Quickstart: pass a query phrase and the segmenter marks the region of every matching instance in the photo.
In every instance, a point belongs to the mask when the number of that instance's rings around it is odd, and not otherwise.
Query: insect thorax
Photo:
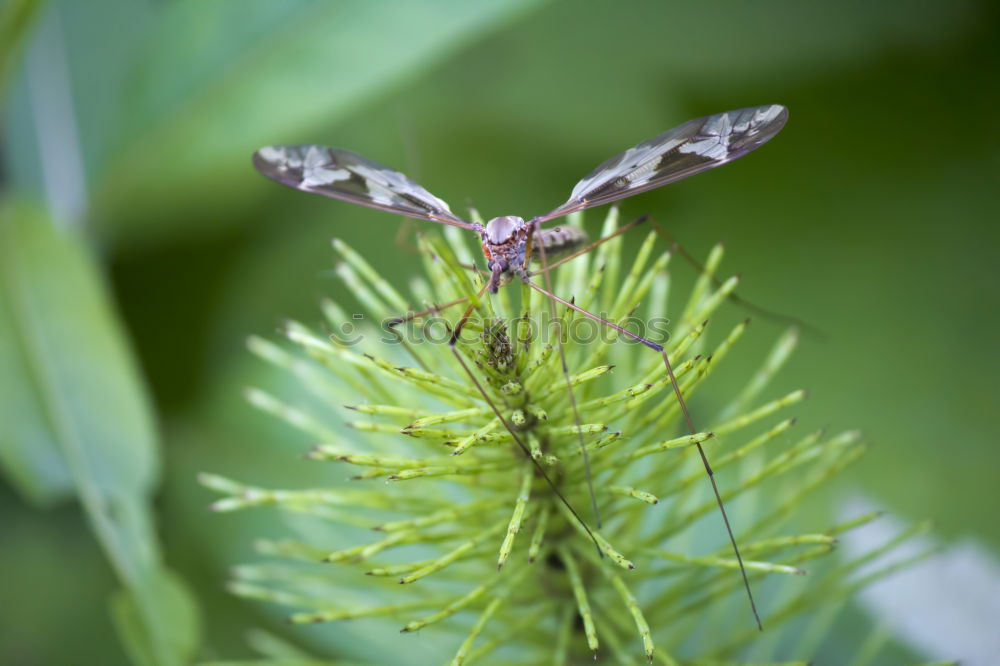
[[[502,216],[490,220],[482,230],[483,250],[491,269],[497,268],[499,272],[520,274],[525,268],[528,235],[533,226],[531,222],[526,223],[522,218],[514,216]],[[540,260],[543,249],[547,260],[565,255],[584,245],[588,239],[586,233],[578,227],[564,225],[547,229],[536,229],[534,242],[536,246],[531,258],[536,262]]]
[[[525,256],[528,226],[522,218],[514,216],[504,216],[491,219],[481,233],[483,241],[483,249],[491,268],[496,265],[504,272],[512,271],[517,272],[523,268]]]

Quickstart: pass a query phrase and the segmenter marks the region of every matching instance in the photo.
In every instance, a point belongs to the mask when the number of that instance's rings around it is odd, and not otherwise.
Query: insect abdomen
[[[567,225],[563,225],[549,229],[541,229],[536,232],[536,238],[544,245],[547,261],[572,252],[583,246],[588,240],[586,233],[580,228]],[[531,258],[536,261],[540,261],[540,256],[536,251]]]

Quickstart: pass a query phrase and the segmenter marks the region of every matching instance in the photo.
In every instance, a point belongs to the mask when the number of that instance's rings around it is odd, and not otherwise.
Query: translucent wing
[[[313,145],[266,146],[253,154],[253,165],[264,175],[280,183],[301,190],[407,216],[434,221],[469,229],[475,228],[473,224],[458,217],[451,212],[447,203],[436,197],[401,173],[345,150]]]
[[[731,111],[692,120],[642,143],[604,162],[576,185],[566,203],[537,219],[542,222],[562,216],[574,211],[607,203],[673,182],[732,161],[761,146],[779,132],[788,118],[787,109],[779,104]]]

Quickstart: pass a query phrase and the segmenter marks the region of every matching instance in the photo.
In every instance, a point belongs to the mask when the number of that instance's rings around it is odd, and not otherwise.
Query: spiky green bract
[[[507,284],[496,297],[476,297],[484,278],[467,270],[472,260],[461,231],[448,228],[444,238],[428,236],[421,241],[425,275],[414,280],[409,297],[399,294],[346,245],[336,241],[340,275],[374,322],[467,297],[473,306],[457,349],[477,380],[466,375],[445,342],[465,309],[464,303],[398,327],[395,337],[370,324],[346,332],[353,318],[333,302],[324,303],[325,324],[288,323],[284,332],[297,353],[255,337],[249,347],[265,360],[284,369],[325,402],[343,404],[348,428],[257,388],[247,393],[252,403],[316,438],[308,457],[351,480],[327,488],[268,490],[207,474],[201,482],[225,495],[213,506],[219,512],[269,504],[337,528],[308,528],[298,519],[296,537],[257,544],[275,562],[239,567],[231,586],[236,594],[292,606],[294,624],[366,618],[364,636],[380,636],[381,647],[395,639],[406,664],[434,663],[444,649],[460,664],[495,660],[536,664],[579,663],[596,655],[624,663],[647,659],[665,664],[808,658],[811,647],[770,638],[812,608],[839,602],[858,582],[843,583],[863,561],[830,565],[813,585],[804,573],[834,548],[837,534],[874,518],[798,532],[786,527],[796,507],[863,452],[859,433],[800,432],[790,410],[807,397],[804,391],[768,395],[768,385],[797,342],[794,330],[780,336],[771,354],[732,396],[708,395],[708,380],[748,330],[746,320],[710,335],[713,319],[737,285],[736,278],[715,280],[723,250],[714,248],[686,303],[668,307],[670,254],[654,254],[656,235],[650,233],[633,260],[623,260],[620,237],[556,270],[555,291],[583,308],[626,326],[652,322],[642,333],[665,343],[678,380],[701,432],[687,433],[660,355],[559,306],[569,377],[563,374],[547,303],[525,285]],[[701,443],[714,465],[768,634],[761,645],[714,497],[694,443]],[[480,393],[483,388],[527,449],[595,533],[593,541],[542,477]],[[593,523],[578,434],[587,449],[603,526]],[[566,391],[572,385],[581,418],[577,424]],[[612,210],[601,233],[613,232],[619,219]],[[353,656],[371,657],[371,645],[360,641]],[[419,644],[393,635],[424,631]]]

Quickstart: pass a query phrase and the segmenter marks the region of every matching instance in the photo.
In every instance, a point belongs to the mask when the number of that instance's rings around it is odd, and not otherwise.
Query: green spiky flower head
[[[660,354],[559,305],[554,326],[548,301],[516,281],[483,298],[465,235],[449,227],[444,234],[420,239],[424,272],[403,296],[345,244],[335,240],[339,276],[367,311],[361,320],[333,302],[323,303],[324,325],[289,322],[284,330],[291,348],[253,337],[251,351],[285,370],[326,405],[350,417],[348,425],[260,389],[249,390],[250,401],[317,440],[308,457],[346,479],[321,488],[268,489],[206,474],[202,482],[226,495],[213,506],[221,511],[273,504],[289,515],[290,538],[257,543],[267,562],[238,568],[231,588],[236,594],[290,606],[292,623],[341,623],[337,651],[363,663],[591,663],[594,657],[622,663],[651,660],[666,664],[701,658],[728,662],[751,654],[758,635],[735,558],[695,444],[701,443],[714,468],[767,630],[775,632],[809,608],[836,598],[851,567],[834,568],[818,587],[801,575],[808,563],[831,553],[837,533],[873,518],[806,532],[789,530],[788,520],[807,495],[862,454],[858,433],[801,432],[789,412],[807,393],[770,394],[769,383],[797,343],[794,329],[778,336],[773,349],[735,395],[711,395],[711,376],[748,330],[746,320],[721,331],[710,324],[736,287],[737,279],[715,279],[723,251],[715,247],[692,291],[679,301],[670,295],[669,252],[657,253],[654,232],[626,262],[619,237],[553,271],[555,294],[666,346],[679,389],[691,405],[698,433],[689,433]],[[593,515],[581,442],[586,452],[602,526]],[[426,308],[429,312],[386,331],[386,319]],[[795,659],[772,639],[767,659]],[[447,343],[463,314],[469,314],[453,352]],[[612,209],[601,235],[614,232],[619,218]]]

